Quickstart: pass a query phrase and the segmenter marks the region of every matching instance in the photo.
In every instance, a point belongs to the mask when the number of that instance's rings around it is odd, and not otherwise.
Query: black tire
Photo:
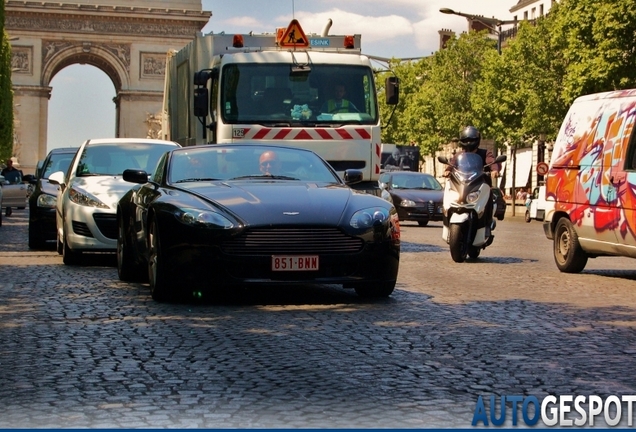
[[[58,236],[56,243],[56,250],[59,255],[63,255],[63,245]]]
[[[2,226],[2,213],[0,210],[0,226]]]
[[[149,244],[148,265],[148,275],[152,299],[158,302],[163,302],[171,300],[170,287],[171,283],[169,270],[165,262],[162,252],[157,222],[153,219],[150,224],[148,239]]]
[[[465,261],[469,249],[465,246],[464,241],[463,225],[455,224],[451,224],[449,228],[450,231],[449,236],[449,243],[451,256],[454,261],[460,263]]]
[[[65,239],[63,243],[63,254],[62,252],[63,260],[64,265],[77,265],[81,263],[81,256],[82,258],[81,252],[71,250],[66,239]]]
[[[529,210],[526,210],[525,215],[525,222],[527,223],[531,222],[531,219]]]
[[[362,286],[356,286],[355,289],[356,293],[359,297],[366,298],[378,298],[389,297],[393,292],[397,281],[384,281],[382,282],[369,283]]]
[[[428,225],[429,221],[427,220],[425,221],[418,221],[418,225],[421,227],[424,227]]]
[[[30,221],[28,229],[28,245],[30,249],[38,250],[43,249],[45,245],[45,241],[38,235],[37,228],[34,228],[33,223]]]
[[[553,250],[555,262],[559,270],[566,273],[578,273],[582,271],[587,264],[588,256],[582,249],[578,240],[578,236],[570,220],[566,218],[561,218],[558,222],[554,233]]]
[[[117,266],[119,279],[123,281],[142,281],[147,274],[143,265],[139,264],[137,257],[133,256],[132,248],[126,238],[125,233],[123,217],[118,217],[118,229],[117,248],[116,252],[117,258]]]
[[[471,246],[468,251],[468,256],[472,259],[477,259],[479,256],[482,249],[479,247]]]

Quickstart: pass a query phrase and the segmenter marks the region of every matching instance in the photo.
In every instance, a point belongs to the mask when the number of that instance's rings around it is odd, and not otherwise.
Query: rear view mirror
[[[399,101],[399,79],[396,77],[388,77],[385,81],[386,100],[386,104],[391,105],[397,105]]]
[[[197,117],[207,117],[209,110],[208,89],[205,87],[201,87],[194,90],[194,115]]]

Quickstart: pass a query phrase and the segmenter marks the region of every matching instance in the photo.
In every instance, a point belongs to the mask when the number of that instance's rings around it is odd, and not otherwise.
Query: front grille
[[[331,254],[356,253],[362,250],[364,244],[362,239],[350,236],[335,228],[269,228],[267,229],[256,229],[248,230],[238,237],[226,240],[221,246],[223,252],[232,255],[264,255],[287,254],[322,254],[326,255]]]
[[[113,239],[117,239],[117,223],[115,214],[97,213],[93,214],[93,218],[99,230],[106,238]]]
[[[93,236],[91,232],[86,223],[77,221],[72,221],[72,225],[73,231],[75,234],[92,238]]]

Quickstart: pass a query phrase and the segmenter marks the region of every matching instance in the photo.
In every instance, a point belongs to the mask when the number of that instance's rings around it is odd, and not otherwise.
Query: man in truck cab
[[[354,104],[350,101],[344,98],[346,91],[345,85],[342,83],[336,83],[333,90],[333,97],[325,102],[321,108],[321,112],[331,114],[339,113],[360,112]]]

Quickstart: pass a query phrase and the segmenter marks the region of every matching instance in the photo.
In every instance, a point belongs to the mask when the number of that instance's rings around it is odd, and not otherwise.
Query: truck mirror
[[[207,117],[209,112],[209,108],[208,89],[205,87],[201,87],[194,90],[194,115],[197,117]]]
[[[396,77],[387,77],[385,81],[386,97],[386,105],[397,105],[399,101],[399,79]]]

